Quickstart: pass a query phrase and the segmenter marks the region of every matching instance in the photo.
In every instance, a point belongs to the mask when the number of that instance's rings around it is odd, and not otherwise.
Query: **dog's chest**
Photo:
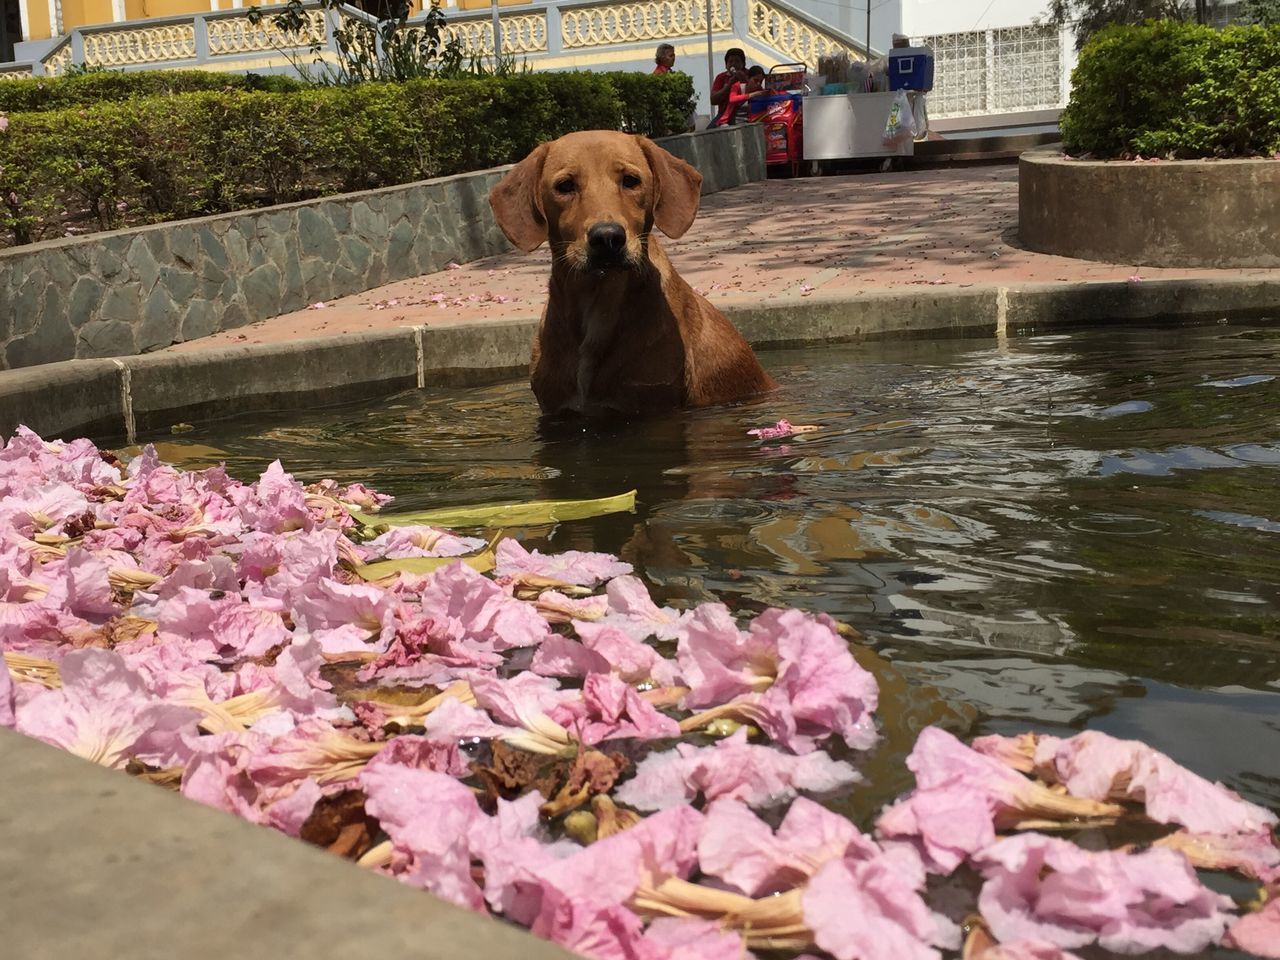
[[[611,349],[615,343],[620,322],[620,305],[612,301],[616,298],[597,298],[586,304],[580,323],[581,338],[579,344],[576,375],[577,384],[576,401],[578,412],[585,412],[599,371],[606,362]]]

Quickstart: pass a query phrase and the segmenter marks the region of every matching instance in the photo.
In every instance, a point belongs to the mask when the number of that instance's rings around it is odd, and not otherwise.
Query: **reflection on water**
[[[397,509],[486,501],[605,496],[636,487],[640,512],[521,532],[554,549],[591,548],[620,553],[643,571],[658,594],[676,602],[718,598],[741,610],[781,603],[829,612],[863,630],[888,695],[882,715],[891,732],[877,762],[890,770],[925,722],[945,722],[959,731],[1096,728],[1140,737],[1258,801],[1280,808],[1280,367],[1276,328],[1215,325],[1157,330],[1103,330],[1024,339],[830,347],[763,356],[784,389],[764,401],[606,429],[541,429],[527,384],[407,393],[368,406],[203,426],[164,453],[195,466],[225,456],[234,474],[251,479],[275,456],[303,479],[363,480],[398,496]],[[819,433],[761,445],[745,431],[781,418],[822,427]],[[874,796],[850,812],[864,818]],[[904,784],[885,782],[886,797]]]

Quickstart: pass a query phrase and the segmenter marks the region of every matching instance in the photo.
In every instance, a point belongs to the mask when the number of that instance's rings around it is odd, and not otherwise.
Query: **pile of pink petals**
[[[188,473],[162,464],[149,448],[126,465],[85,440],[48,442],[22,429],[0,449],[0,723],[97,763],[170,785],[193,799],[298,837],[326,803],[357,796],[377,838],[359,862],[469,908],[501,916],[584,955],[609,960],[739,960],[753,948],[857,960],[963,957],[979,960],[1052,960],[1089,946],[1124,954],[1160,949],[1189,954],[1222,942],[1264,957],[1280,957],[1280,858],[1273,815],[1141,744],[1103,736],[981,738],[971,748],[938,728],[925,729],[908,761],[917,789],[886,808],[870,835],[817,801],[855,789],[857,754],[874,746],[877,687],[828,617],[771,609],[743,623],[717,603],[682,611],[657,605],[626,563],[601,553],[546,555],[502,539],[491,576],[456,561],[425,575],[402,572],[368,583],[360,567],[384,559],[465,556],[486,542],[427,527],[364,528],[351,510],[376,511],[387,499],[359,485],[300,484],[276,463],[249,485],[216,468]],[[613,757],[621,774],[572,815],[592,819],[590,835],[574,832],[536,789],[483,803],[476,770],[500,750],[535,761]],[[1229,870],[1258,881],[1263,899],[1245,909],[1202,885],[1198,870]],[[1110,829],[1138,822],[1157,837],[1143,846],[1106,842]],[[343,667],[357,696],[325,680]]]

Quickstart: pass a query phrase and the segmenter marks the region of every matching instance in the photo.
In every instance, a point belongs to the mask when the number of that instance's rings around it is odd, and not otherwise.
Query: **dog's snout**
[[[593,254],[607,256],[617,256],[622,252],[626,244],[626,232],[623,226],[617,222],[607,221],[592,226],[588,231],[587,238],[590,249]]]

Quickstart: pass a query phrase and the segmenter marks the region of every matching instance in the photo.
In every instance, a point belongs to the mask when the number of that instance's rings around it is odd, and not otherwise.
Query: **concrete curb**
[[[0,436],[23,423],[44,435],[86,434],[97,437],[127,437],[179,421],[313,406],[370,398],[410,387],[477,384],[524,376],[537,319],[531,316],[453,326],[421,326],[296,341],[114,359],[69,361],[0,374]],[[725,304],[723,310],[756,346],[779,347],[868,339],[1019,336],[1067,326],[1119,321],[1159,322],[1280,315],[1280,280],[1184,279],[1125,282],[1039,283],[1012,286],[926,287],[847,294],[790,295],[754,304]]]
[[[1280,266],[1280,221],[1274,199],[1280,186],[1280,164],[1269,158],[1190,160],[1151,163],[1066,159],[1059,149],[1035,149],[1019,155],[1019,237],[1026,248],[1037,252],[1097,261],[1163,267],[1232,268]]]
[[[376,957],[386,960],[455,960],[460,957],[570,960],[572,955],[519,929],[450,904],[266,828],[259,827],[5,729],[0,729],[0,762],[9,773],[0,780],[0,899],[5,903],[4,955],[29,960],[169,960],[178,955],[191,960]]]

